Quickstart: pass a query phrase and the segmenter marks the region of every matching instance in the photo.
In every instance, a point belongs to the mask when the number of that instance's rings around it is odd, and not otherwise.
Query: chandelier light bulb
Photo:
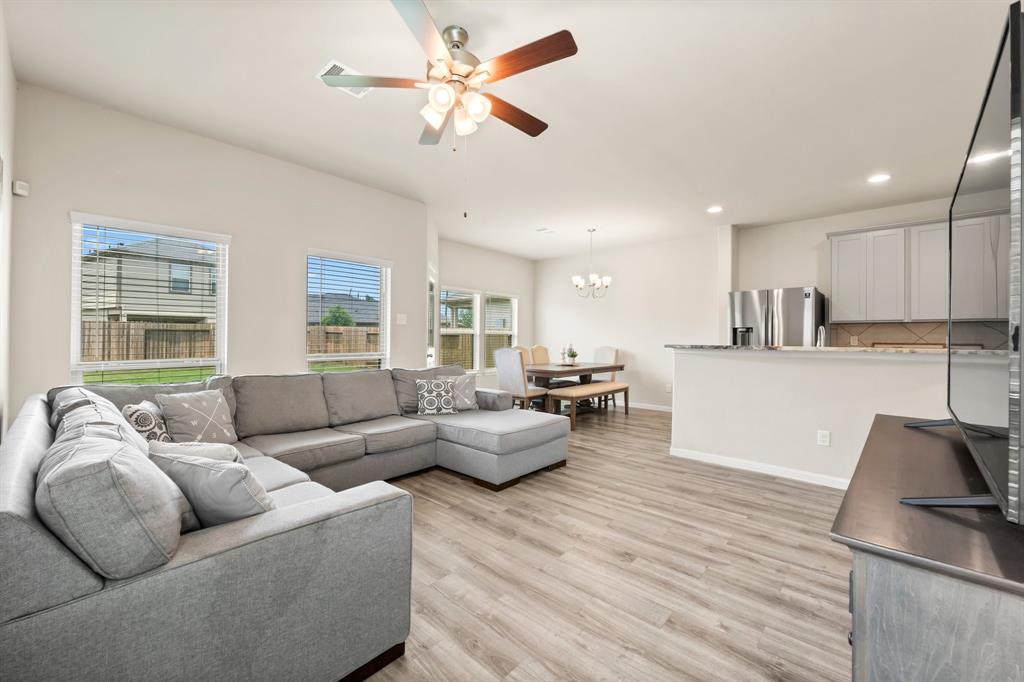
[[[609,287],[612,281],[612,280],[611,276],[606,276],[602,277],[602,286],[605,287]]]
[[[467,113],[465,107],[460,107],[455,110],[454,122],[455,120],[455,133],[460,136],[466,136],[475,132],[478,128],[477,124]]]
[[[428,103],[420,110],[420,114],[435,130],[440,129],[446,118],[446,112],[439,112]]]
[[[443,114],[450,110],[455,103],[456,97],[454,89],[446,83],[440,83],[431,87],[429,91],[428,98],[429,105],[438,112]]]
[[[477,123],[482,123],[491,114],[491,101],[486,97],[476,92],[467,92],[461,96],[461,101],[471,119]]]

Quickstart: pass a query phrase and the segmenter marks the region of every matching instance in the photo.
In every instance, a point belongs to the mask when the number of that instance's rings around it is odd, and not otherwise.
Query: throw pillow
[[[276,506],[263,487],[248,468],[242,464],[192,456],[153,453],[150,458],[184,493],[201,525],[205,527],[214,526],[273,510]]]
[[[452,381],[455,400],[455,409],[459,412],[479,409],[476,396],[476,379],[475,375],[466,374],[459,376],[439,376],[438,379]]]
[[[167,394],[157,394],[155,397],[163,414],[169,434],[174,442],[234,443],[238,440],[232,420],[230,409],[224,394],[221,390],[215,389],[191,393]]]
[[[165,564],[176,551],[183,528],[183,521],[192,516],[187,500],[171,480],[152,462],[127,442],[91,433],[80,437],[56,441],[45,454],[38,471],[35,504],[38,515],[54,534],[98,574],[111,579],[129,578]],[[82,430],[99,430],[101,425],[87,425]]]
[[[455,414],[454,382],[450,379],[444,379],[437,378],[433,379],[416,379],[418,407],[417,414],[424,415]]]
[[[157,441],[168,442],[172,440],[167,432],[165,422],[159,407],[150,401],[143,401],[138,404],[125,405],[122,409],[122,414],[131,426],[148,441]]]
[[[149,441],[149,454],[183,455],[206,458],[221,461],[244,463],[244,458],[234,445],[221,443],[190,442],[174,443],[176,442]]]

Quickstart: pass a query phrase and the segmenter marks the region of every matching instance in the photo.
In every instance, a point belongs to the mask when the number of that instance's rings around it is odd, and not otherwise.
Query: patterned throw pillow
[[[141,403],[125,405],[122,409],[122,414],[131,426],[148,441],[170,442],[171,438],[167,431],[165,421],[159,407],[150,401],[142,401]]]
[[[435,379],[416,379],[418,407],[417,414],[426,415],[455,414],[454,382],[450,379],[435,378]]]
[[[474,410],[479,408],[476,397],[476,376],[469,374],[457,376],[439,376],[438,379],[452,381],[455,400],[455,409],[459,412]]]
[[[155,397],[163,414],[169,434],[174,442],[234,443],[238,440],[231,416],[230,408],[222,390],[215,389],[191,393],[157,394]]]

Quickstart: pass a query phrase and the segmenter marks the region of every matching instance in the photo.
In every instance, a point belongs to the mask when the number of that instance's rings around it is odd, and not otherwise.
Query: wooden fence
[[[200,358],[216,357],[215,324],[209,323],[126,322],[117,321],[82,321],[81,349],[83,362]],[[312,353],[375,353],[380,351],[379,327],[348,327],[307,325],[307,352]]]

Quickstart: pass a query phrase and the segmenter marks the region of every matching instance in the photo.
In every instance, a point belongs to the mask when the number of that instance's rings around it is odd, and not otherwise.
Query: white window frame
[[[72,234],[71,319],[71,345],[70,374],[72,383],[81,383],[86,372],[101,370],[135,370],[168,369],[213,366],[215,374],[227,374],[227,347],[228,326],[227,311],[229,246],[231,241],[231,235],[194,230],[76,211],[71,211],[68,216]],[[147,233],[160,236],[194,239],[216,243],[223,248],[223,256],[219,259],[216,272],[217,279],[222,283],[217,292],[216,335],[216,356],[208,358],[194,358],[167,360],[107,361],[83,362],[81,358],[81,264],[76,260],[82,252],[81,231],[85,225]]]
[[[391,282],[393,262],[360,255],[317,249],[308,249],[305,260],[303,287],[304,298],[308,301],[308,257],[315,257],[381,267],[381,316],[382,328],[380,332],[382,351],[375,353],[327,353],[313,354],[306,352],[307,372],[312,362],[322,362],[352,360],[381,360],[381,369],[391,367]],[[308,326],[308,312],[304,307],[303,314],[304,323]]]
[[[455,291],[461,293],[473,295],[473,307],[474,323],[472,331],[446,330],[441,327],[440,314],[437,319],[437,329],[438,339],[436,363],[440,367],[443,363],[441,356],[440,339],[446,335],[472,334],[476,336],[473,346],[473,369],[466,369],[466,373],[479,374],[485,373],[481,365],[482,356],[481,349],[482,324],[480,317],[482,310],[482,291],[471,287],[465,287],[443,284],[438,287],[437,294],[437,305],[440,312],[442,291]]]
[[[480,324],[481,328],[480,353],[482,360],[482,364],[486,365],[486,299],[489,297],[498,297],[510,299],[512,303],[512,341],[511,346],[516,346],[519,342],[518,335],[519,297],[515,295],[500,292],[490,291],[483,291],[480,296],[482,317]],[[496,374],[496,368],[481,367],[481,373],[488,374]]]

